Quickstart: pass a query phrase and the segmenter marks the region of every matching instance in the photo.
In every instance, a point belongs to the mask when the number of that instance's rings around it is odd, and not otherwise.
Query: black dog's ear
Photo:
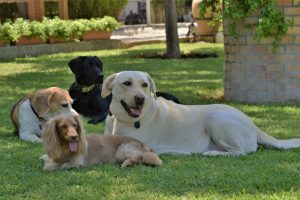
[[[81,74],[82,70],[81,64],[80,64],[85,57],[84,56],[80,56],[76,58],[71,60],[68,64],[72,72],[76,75],[77,75]]]
[[[98,67],[101,71],[102,73],[103,69],[103,64],[101,60],[96,56],[94,56],[94,58],[96,61],[98,65]]]

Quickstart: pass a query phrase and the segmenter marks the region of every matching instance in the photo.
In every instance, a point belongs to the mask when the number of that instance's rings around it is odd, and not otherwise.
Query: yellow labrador
[[[146,72],[132,71],[124,71],[110,76],[104,82],[101,96],[105,97],[112,93],[113,97],[110,107],[112,116],[107,116],[105,134],[111,134],[112,133],[125,136],[130,136],[138,139],[146,143],[158,154],[165,153],[177,153],[181,154],[202,153],[205,155],[243,155],[257,150],[258,143],[269,147],[287,149],[292,148],[296,148],[300,146],[300,139],[279,140],[263,132],[243,113],[237,109],[230,106],[217,104],[209,105],[181,105],[155,96],[156,87],[152,78]]]

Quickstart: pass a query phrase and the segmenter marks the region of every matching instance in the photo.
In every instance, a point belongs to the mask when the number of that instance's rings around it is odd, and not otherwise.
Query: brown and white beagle
[[[72,109],[72,99],[69,95],[68,91],[61,88],[55,87],[49,87],[51,88],[42,89],[34,93],[28,95],[22,98],[12,107],[11,112],[11,119],[15,128],[19,135],[22,140],[34,142],[41,142],[41,128],[50,118],[60,114],[68,114],[77,115],[76,111]]]

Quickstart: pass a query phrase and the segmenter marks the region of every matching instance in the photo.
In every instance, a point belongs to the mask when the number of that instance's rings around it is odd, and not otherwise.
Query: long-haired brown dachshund
[[[47,153],[48,154],[41,157],[45,162],[43,169],[49,171],[59,169],[63,169],[86,166],[93,164],[114,163],[122,163],[122,167],[130,166],[141,163],[149,165],[158,166],[162,164],[162,162],[158,156],[144,143],[130,137],[116,136],[107,136],[96,134],[85,135],[79,116],[63,115],[49,119],[42,131],[42,139],[43,145]]]

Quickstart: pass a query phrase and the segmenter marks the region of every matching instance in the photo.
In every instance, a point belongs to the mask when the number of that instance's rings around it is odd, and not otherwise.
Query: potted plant
[[[0,27],[0,46],[7,46],[11,43],[9,42],[16,42],[19,37],[19,32],[16,30],[14,28],[11,21],[7,21],[7,22],[1,24]]]
[[[31,21],[25,20],[21,18],[18,18],[14,23],[13,25],[15,29],[19,31],[20,37],[17,39],[16,44],[17,45],[26,45],[41,44],[45,43],[46,39],[45,29],[42,23],[37,21]]]
[[[62,20],[56,17],[57,18],[52,19],[44,18],[42,22],[44,24],[46,33],[48,40],[49,43],[57,43],[66,42],[77,41],[80,39],[80,35],[82,35],[79,30],[79,28],[75,27],[80,25],[77,23],[73,23],[72,21],[68,20]]]
[[[121,25],[118,21],[113,18],[113,17],[106,16],[102,18],[93,18],[89,20],[83,21],[81,22],[86,24],[86,29],[84,33],[83,34],[83,40],[98,40],[109,39],[113,30],[117,28]]]

